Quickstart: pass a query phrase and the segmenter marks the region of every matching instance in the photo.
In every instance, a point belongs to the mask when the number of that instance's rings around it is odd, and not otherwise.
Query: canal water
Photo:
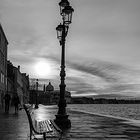
[[[67,108],[70,109],[72,109],[86,112],[95,114],[110,115],[115,117],[126,118],[126,119],[139,120],[140,122],[140,104],[68,104]]]

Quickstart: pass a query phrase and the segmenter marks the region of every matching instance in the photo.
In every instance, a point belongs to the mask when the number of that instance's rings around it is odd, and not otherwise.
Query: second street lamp
[[[69,128],[71,127],[71,122],[68,118],[69,114],[68,116],[66,112],[66,108],[65,91],[66,93],[65,88],[66,87],[65,80],[65,75],[66,77],[65,68],[65,39],[67,35],[69,27],[69,25],[71,22],[72,18],[72,14],[74,10],[73,9],[70,5],[69,7],[69,2],[66,0],[61,0],[60,4],[59,2],[60,9],[60,13],[62,17],[63,23],[64,24],[61,24],[56,27],[57,33],[57,37],[59,40],[61,47],[62,45],[61,62],[61,70],[60,72],[61,82],[59,86],[60,88],[60,96],[58,106],[58,112],[56,116],[56,119],[54,120],[57,125],[62,129]]]
[[[62,36],[63,28],[64,28],[62,24],[60,23],[61,24],[56,27],[57,33],[57,37],[60,42],[60,45],[62,45]]]
[[[35,107],[37,110],[38,106],[38,79],[36,79],[36,91],[35,89],[36,93],[36,102]]]
[[[61,23],[56,27],[57,33],[57,37],[60,43],[60,45],[63,45],[61,44],[65,42],[65,38],[67,35],[68,30],[68,26],[62,25]]]

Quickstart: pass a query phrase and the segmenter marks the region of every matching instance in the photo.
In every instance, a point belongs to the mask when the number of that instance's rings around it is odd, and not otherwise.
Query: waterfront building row
[[[26,75],[26,73],[21,73],[20,70],[20,66],[17,67],[13,66],[13,64],[9,61],[7,61],[7,78],[8,76],[7,81],[7,91],[12,97],[16,94],[18,95],[20,100],[21,104],[26,103],[29,101],[29,75]]]
[[[8,42],[8,41],[5,34],[1,24],[0,25],[0,106],[3,106],[3,98],[6,93],[9,93],[12,98],[15,95],[13,94],[18,94],[18,95],[20,99],[21,103],[28,102],[29,96],[29,76],[25,73],[21,73],[20,70],[20,66],[16,67],[9,61],[7,60]]]
[[[0,105],[2,105],[2,100],[3,96],[6,92],[7,86],[7,50],[8,42],[3,29],[0,23]]]

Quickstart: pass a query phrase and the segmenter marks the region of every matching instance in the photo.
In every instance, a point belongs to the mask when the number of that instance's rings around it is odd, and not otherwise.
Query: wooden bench
[[[60,139],[62,135],[62,132],[60,128],[55,124],[53,120],[47,120],[39,121],[35,119],[34,110],[33,106],[28,104],[29,105],[25,104],[27,105],[23,105],[23,107],[27,115],[30,128],[30,140],[37,140],[41,139],[46,140],[46,138],[58,138]]]

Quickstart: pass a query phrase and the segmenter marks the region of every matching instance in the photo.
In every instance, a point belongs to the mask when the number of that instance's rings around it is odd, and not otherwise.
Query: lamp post
[[[70,22],[71,24],[72,18],[72,14],[74,11],[74,9],[70,6],[68,1],[66,0],[61,0],[60,4],[59,2],[60,10],[60,14],[62,17],[63,22],[61,25],[61,23],[56,27],[57,33],[57,38],[59,39],[60,45],[61,47],[62,45],[61,60],[61,70],[60,72],[61,82],[59,86],[60,88],[60,96],[58,106],[58,112],[54,121],[55,121],[56,124],[62,129],[69,128],[71,127],[71,123],[69,119],[68,118],[69,114],[68,116],[66,112],[66,108],[65,91],[65,86],[66,88],[65,81],[65,75],[66,77],[65,68],[65,39],[67,35],[69,27]]]
[[[39,108],[38,107],[38,98],[37,100],[38,96],[38,79],[36,79],[36,100],[35,109]]]

